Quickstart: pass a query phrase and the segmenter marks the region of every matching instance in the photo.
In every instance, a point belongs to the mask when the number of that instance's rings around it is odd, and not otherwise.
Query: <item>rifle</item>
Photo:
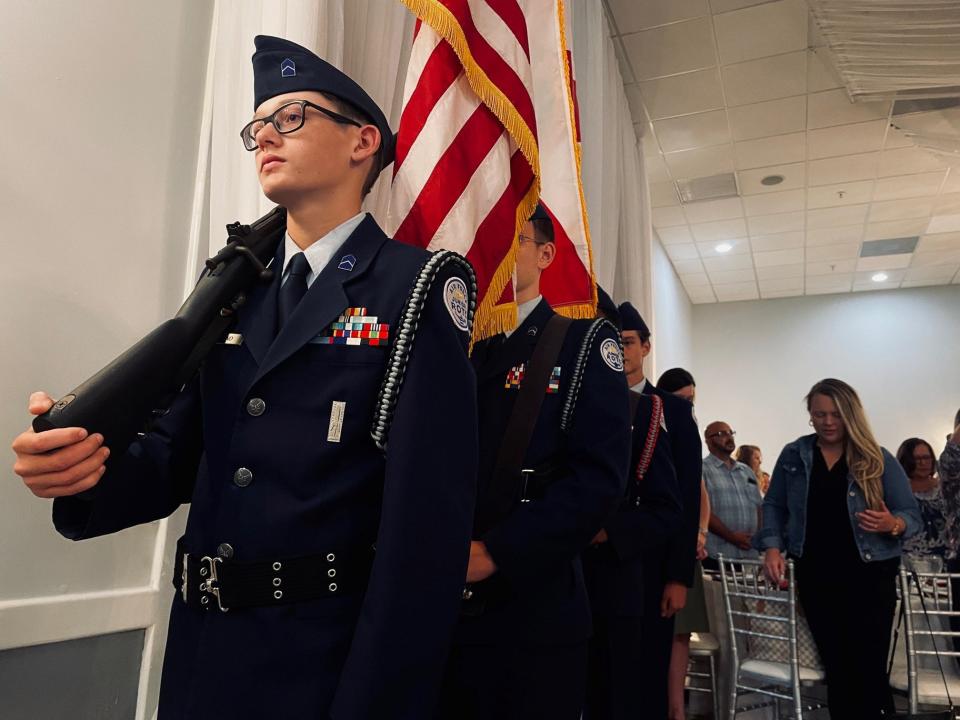
[[[245,301],[247,293],[256,282],[270,282],[274,272],[265,266],[275,253],[286,227],[286,210],[277,207],[250,225],[227,224],[228,242],[215,256],[206,260],[204,270],[194,289],[173,318],[164,322],[87,380],[57,401],[50,410],[34,419],[33,427],[36,432],[65,427],[81,427],[104,436],[104,444],[116,453],[125,449],[153,414],[164,414],[157,408],[193,378],[211,348],[232,321],[232,315]]]

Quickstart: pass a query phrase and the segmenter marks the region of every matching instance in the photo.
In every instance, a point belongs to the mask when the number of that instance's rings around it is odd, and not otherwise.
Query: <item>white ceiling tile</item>
[[[932,213],[934,205],[934,198],[910,198],[875,202],[870,206],[869,218],[870,222],[878,222],[927,217]]]
[[[751,245],[748,239],[744,238],[737,238],[739,239],[723,240],[723,246],[730,245],[732,249],[721,252],[716,249],[720,242],[697,242],[697,248],[702,258],[739,254],[751,253]]]
[[[807,46],[808,11],[805,3],[800,0],[781,0],[718,15],[714,19],[718,47],[722,64],[731,64],[788,52],[805,50]]]
[[[761,4],[770,0],[710,0],[711,9],[714,14],[724,13],[742,8]]]
[[[681,277],[689,274],[704,273],[705,271],[701,259],[697,258],[696,259],[678,260],[673,260],[674,268]]]
[[[882,256],[862,257],[857,260],[856,270],[864,272],[869,271],[881,271],[901,269],[907,267],[910,263],[912,253],[903,253],[899,254]]]
[[[807,55],[808,64],[807,69],[807,91],[813,93],[834,88],[842,87],[843,83],[835,69],[829,57],[829,51],[822,47],[815,47]],[[642,5],[645,3],[637,3]]]
[[[854,242],[859,243],[863,237],[864,229],[862,225],[840,227],[811,230],[806,231],[806,243],[807,247],[826,245],[838,243],[850,243]]]
[[[806,127],[806,95],[800,95],[786,98],[729,108],[728,119],[733,139],[739,141],[803,131]]]
[[[924,218],[873,223],[869,223],[866,227],[864,240],[868,241],[872,240],[908,237],[923,234],[927,226],[927,220]]]
[[[750,254],[739,254],[735,255],[727,255],[714,257],[704,258],[703,263],[708,272],[750,269],[753,267],[753,262]]]
[[[853,292],[867,292],[885,290],[892,290],[900,287],[900,280],[891,280],[891,281],[880,283],[869,281],[859,283],[855,282],[852,289]]]
[[[901,269],[893,269],[886,272],[887,280],[882,282],[878,282],[871,280],[877,271],[873,270],[862,271],[854,273],[854,286],[863,285],[869,285],[875,287],[880,288],[891,283],[899,283],[903,278],[905,274],[905,270]]]
[[[881,148],[886,126],[886,120],[879,120],[862,123],[828,127],[807,131],[807,158],[811,160],[816,159],[876,151]]]
[[[860,251],[860,243],[843,243],[836,244],[807,247],[806,258],[808,262],[815,261],[827,261],[843,259],[857,258]]]
[[[655,231],[660,239],[662,245],[666,246],[693,242],[692,234],[687,226],[677,227],[662,228]]]
[[[890,106],[889,101],[852,103],[843,88],[813,93],[808,96],[808,129],[813,129],[837,125],[887,118]]]
[[[949,283],[960,268],[960,264],[949,264],[947,265],[934,265],[919,267],[912,267],[908,269],[905,275],[905,282],[926,282],[932,284],[942,284]]]
[[[920,252],[914,253],[910,266],[913,267],[926,267],[936,265],[950,265],[960,263],[960,250],[946,250],[948,251]]]
[[[941,192],[947,193],[960,192],[960,168],[954,168],[950,169],[942,188]]]
[[[609,0],[609,7],[613,15],[619,32],[623,34],[639,31],[643,29],[703,16],[711,14],[706,0],[645,0],[641,3],[634,0]]]
[[[662,155],[656,154],[645,154],[644,161],[644,167],[648,179],[651,183],[660,182],[669,182],[671,179],[670,175]]]
[[[814,230],[842,226],[849,226],[864,222],[869,208],[867,204],[823,208],[806,211],[807,229]]]
[[[801,162],[805,159],[806,135],[802,132],[774,136],[739,142],[734,144],[737,169],[743,170],[774,165]]]
[[[843,275],[825,275],[813,277],[807,277],[805,282],[807,295],[843,292],[849,292],[851,288],[853,280],[853,273]]]
[[[805,205],[805,190],[799,189],[787,191],[745,196],[743,200],[744,209],[748,215],[754,216],[803,210]]]
[[[951,232],[960,231],[960,214],[949,214],[947,215],[936,215],[931,218],[929,224],[926,229],[926,232],[931,234],[938,233]]]
[[[667,152],[728,143],[730,139],[730,132],[728,128],[726,110],[717,110],[708,112],[655,121],[654,125],[658,139],[663,151]]]
[[[910,147],[917,144],[899,128],[891,124],[887,130],[883,145],[884,149],[894,149],[904,147]]]
[[[697,304],[714,303],[716,300],[713,290],[709,287],[700,287],[696,288],[687,288],[688,297],[689,297],[692,303]]]
[[[933,213],[937,215],[943,215],[956,214],[960,213],[960,192],[942,194],[935,199],[933,207]]]
[[[733,155],[731,145],[721,145],[712,147],[695,149],[670,153],[663,155],[672,176],[677,179],[685,179],[703,177],[729,172],[734,169]]]
[[[804,266],[801,262],[800,264],[778,265],[766,267],[756,267],[756,273],[759,280],[770,280],[784,278],[802,278],[804,274]]]
[[[945,170],[931,172],[882,178],[877,180],[874,193],[874,200],[878,201],[902,198],[929,196],[936,195],[939,190],[944,178]]]
[[[842,259],[825,261],[807,262],[806,267],[806,272],[807,276],[824,276],[851,273],[855,270],[857,262],[856,258]],[[815,248],[808,248],[807,254],[809,259],[809,251]]]
[[[802,289],[782,291],[765,291],[761,289],[760,295],[762,299],[774,299],[794,297],[802,296],[804,294]]]
[[[813,209],[857,204],[869,202],[873,197],[874,180],[857,181],[812,187],[807,190],[807,209]]]
[[[644,80],[711,67],[717,64],[711,20],[708,16],[621,36],[625,50],[638,80]]]
[[[656,207],[652,209],[651,214],[653,226],[656,228],[660,228],[673,226],[686,225],[687,221],[683,211],[678,205],[671,207]]]
[[[759,293],[755,281],[748,283],[737,283],[722,285],[714,285],[714,291],[717,297],[720,302],[736,301],[759,299]]]
[[[742,194],[747,195],[776,192],[780,192],[793,189],[803,188],[806,181],[806,163],[796,163],[787,165],[782,165],[739,171],[737,173],[738,185]],[[778,185],[768,186],[762,184],[761,180],[768,175],[780,175],[784,177],[784,181]]]
[[[794,277],[792,278],[784,278],[761,280],[759,282],[760,293],[788,291],[802,291],[804,287],[804,281],[803,277]]]
[[[743,218],[695,224],[691,225],[692,232],[697,242],[715,242],[740,238],[746,238],[748,233]]]
[[[886,177],[906,174],[926,172],[946,168],[947,164],[945,160],[930,152],[917,147],[910,147],[883,151],[880,161],[878,177]]]
[[[951,232],[953,233],[929,234],[921,237],[916,249],[917,252],[943,251],[946,250],[960,250],[960,232]]]
[[[710,279],[714,285],[723,284],[727,284],[745,282],[754,282],[755,280],[753,269],[741,269],[743,270],[719,271],[714,271],[709,274]]]
[[[762,235],[777,234],[783,232],[800,231],[804,230],[804,211],[751,217],[747,219],[750,235]]]
[[[686,287],[694,287],[711,284],[706,272],[697,272],[693,273],[679,275],[682,284]]]
[[[724,105],[719,73],[717,67],[667,78],[645,81],[638,84],[644,105],[653,120],[669,117],[718,109],[722,109]],[[634,118],[641,116],[630,103]]]
[[[750,239],[750,244],[753,250],[759,252],[763,252],[786,249],[797,247],[803,247],[805,242],[804,232],[800,231],[756,236]]]
[[[658,207],[673,206],[679,205],[680,203],[676,188],[673,182],[661,182],[657,183],[650,183],[651,204],[654,208]]]
[[[693,223],[698,223],[738,218],[743,216],[743,208],[739,197],[729,198],[688,203],[683,206],[688,222]]]
[[[802,94],[806,92],[806,50],[721,67],[727,104],[731,106],[743,105]]]
[[[809,184],[813,186],[834,184],[862,180],[873,179],[876,175],[880,157],[880,152],[869,153],[815,160],[809,161]]]
[[[699,258],[696,246],[693,244],[680,244],[676,245],[669,245],[665,247],[665,249],[669,257],[674,260],[685,260]]]
[[[765,267],[803,263],[804,259],[804,248],[791,248],[793,249],[780,250],[768,252],[753,252],[754,262],[757,267]]]

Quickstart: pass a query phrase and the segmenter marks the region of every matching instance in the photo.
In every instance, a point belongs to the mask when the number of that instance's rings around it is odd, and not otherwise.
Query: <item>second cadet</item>
[[[619,339],[615,328],[606,320],[569,320],[555,314],[539,292],[540,276],[557,254],[551,221],[541,207],[522,230],[516,266],[516,291],[520,322],[516,329],[478,344],[472,356],[478,380],[480,458],[478,508],[461,615],[441,695],[441,717],[445,720],[578,720],[582,708],[591,620],[580,557],[623,494],[630,453],[629,407]]]

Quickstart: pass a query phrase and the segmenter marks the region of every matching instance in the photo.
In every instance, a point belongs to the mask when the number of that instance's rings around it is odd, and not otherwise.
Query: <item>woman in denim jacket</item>
[[[843,381],[828,378],[815,384],[805,399],[815,433],[786,445],[778,459],[763,506],[762,527],[754,542],[765,554],[766,573],[777,583],[784,578],[784,551],[795,560],[798,597],[824,664],[828,688],[828,704],[831,718],[871,719],[893,714],[894,708],[885,668],[896,600],[895,581],[899,566],[902,540],[918,531],[923,524],[906,475],[897,460],[875,441],[857,393]]]

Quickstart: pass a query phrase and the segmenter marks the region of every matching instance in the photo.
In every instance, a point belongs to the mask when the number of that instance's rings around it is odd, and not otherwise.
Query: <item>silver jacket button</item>
[[[229,559],[233,557],[234,553],[234,549],[231,544],[225,542],[220,544],[217,548],[217,555],[224,559]]]
[[[233,476],[233,480],[234,484],[241,488],[246,487],[252,482],[253,476],[252,471],[242,466],[241,468],[237,469]]]
[[[266,404],[264,400],[260,398],[251,398],[246,405],[246,409],[249,415],[254,417],[258,417],[264,413],[266,408]]]

